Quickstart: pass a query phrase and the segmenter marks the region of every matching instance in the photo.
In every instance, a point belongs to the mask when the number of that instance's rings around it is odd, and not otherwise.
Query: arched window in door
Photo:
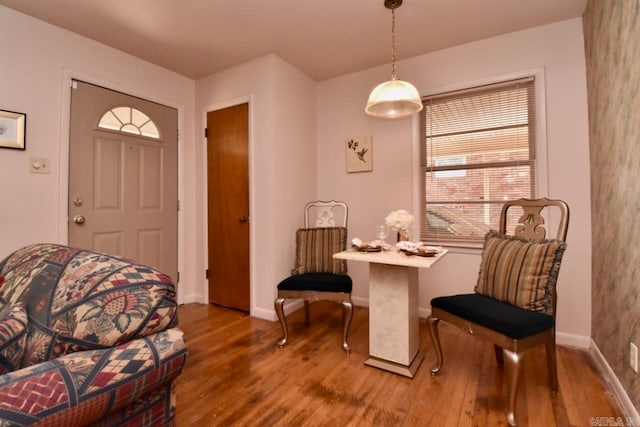
[[[156,125],[146,114],[134,108],[125,106],[120,106],[107,111],[101,118],[98,124],[99,128],[118,131],[147,137],[156,139],[160,139],[160,134]]]

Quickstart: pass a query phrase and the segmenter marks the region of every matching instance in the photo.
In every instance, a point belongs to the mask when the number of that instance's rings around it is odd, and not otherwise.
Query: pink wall
[[[546,128],[542,128],[547,144],[548,165],[540,183],[547,196],[567,200],[572,210],[567,252],[564,259],[559,281],[558,328],[558,341],[587,346],[590,333],[591,252],[589,163],[585,65],[581,19],[575,19],[484,40],[401,61],[398,65],[398,76],[415,84],[422,94],[435,93],[457,87],[486,82],[501,76],[508,76],[531,70],[541,70],[546,85],[543,92],[546,97]],[[373,238],[374,229],[391,210],[405,208],[416,213],[419,209],[414,171],[418,163],[418,120],[409,118],[392,121],[367,117],[363,110],[369,92],[378,83],[389,78],[391,68],[387,65],[318,83],[318,195],[322,198],[339,198],[350,204],[350,237]],[[477,275],[480,259],[479,250],[459,249],[452,252],[431,270],[421,272],[420,305],[423,316],[428,313],[430,300],[433,296],[472,291]],[[346,174],[344,162],[344,141],[352,136],[373,135],[373,173]],[[350,262],[349,269],[355,283],[354,301],[365,305],[368,297],[368,271],[366,266]]]
[[[181,283],[178,291],[181,302],[206,301],[204,219],[203,117],[207,110],[250,101],[251,140],[252,314],[272,319],[276,283],[290,271],[294,256],[293,231],[302,224],[301,209],[308,200],[318,197],[346,200],[350,207],[350,236],[369,238],[390,210],[404,208],[418,212],[414,171],[417,160],[417,122],[413,118],[390,121],[370,118],[363,113],[364,103],[372,87],[389,77],[388,65],[317,83],[272,54],[196,82],[115,50],[0,6],[0,35],[5,41],[0,76],[8,84],[0,85],[0,108],[28,113],[27,151],[0,150],[0,258],[21,245],[39,241],[66,242],[66,181],[69,78],[75,77],[177,107],[180,112],[180,257]],[[589,174],[585,71],[581,19],[575,19],[472,43],[399,62],[399,77],[413,82],[423,94],[534,69],[543,70],[547,110],[546,132],[548,163],[544,178],[549,196],[566,199],[572,209],[569,245],[560,276],[558,328],[560,341],[582,344],[590,334],[591,252]],[[457,250],[430,271],[421,273],[420,306],[425,315],[432,296],[472,290],[480,258],[476,250]],[[360,135],[373,135],[373,173],[346,174],[343,141]],[[355,283],[354,300],[362,305],[367,303],[367,266],[353,264],[349,267]],[[37,175],[28,173],[28,156],[51,158],[51,175]]]
[[[302,225],[302,210],[307,201],[316,197],[315,117],[315,83],[308,77],[276,56],[270,55],[199,80],[196,85],[196,129],[203,129],[206,112],[249,101],[250,106],[250,188],[251,292],[251,315],[274,320],[273,304],[276,284],[289,274],[295,258],[295,230]],[[199,200],[196,210],[198,226],[205,230],[206,214],[204,188],[206,164],[203,160],[194,164],[196,179],[195,192],[203,195]],[[186,300],[202,302],[207,301],[207,288],[204,276],[199,274],[199,278]],[[200,233],[195,246],[203,249],[196,258],[198,273],[206,268],[206,234]],[[206,154],[203,137],[196,146],[198,160],[204,158]]]
[[[0,39],[4,40],[0,72],[0,108],[27,113],[27,151],[0,150],[0,259],[23,245],[38,242],[66,243],[66,211],[67,163],[70,79],[77,78],[179,108],[180,148],[180,193],[183,209],[180,215],[180,267],[183,283],[192,282],[190,260],[194,258],[191,241],[195,233],[194,222],[189,217],[194,201],[192,191],[193,180],[185,166],[194,163],[193,138],[194,81],[77,35],[0,6]],[[30,156],[50,158],[51,174],[31,174],[28,169]],[[183,292],[179,287],[179,299]]]

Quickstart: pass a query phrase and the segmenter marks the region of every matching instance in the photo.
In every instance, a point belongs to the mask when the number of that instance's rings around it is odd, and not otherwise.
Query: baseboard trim
[[[277,320],[277,317],[274,310],[269,310],[261,308],[255,308],[251,311],[250,315],[253,317],[259,318],[264,320],[273,321]]]
[[[197,303],[202,304],[206,304],[204,297],[202,294],[191,294],[183,297],[183,300],[178,303],[182,304]]]
[[[592,341],[590,337],[560,332],[556,332],[556,343],[559,345],[574,347],[585,349],[589,349]]]
[[[599,371],[611,389],[618,404],[622,410],[625,418],[623,425],[637,425],[637,421],[640,420],[640,416],[632,401],[613,370],[610,366],[593,339],[590,339],[590,344],[589,348],[591,356],[596,364]],[[633,421],[634,423],[626,422],[628,421]]]
[[[589,337],[560,332],[556,332],[556,341],[558,345],[568,346],[586,349],[591,349],[593,340]],[[274,310],[259,308],[251,310],[251,315],[255,317],[270,321],[278,321],[277,316]],[[284,311],[286,316],[304,307],[304,301],[300,299],[296,299],[285,302]],[[369,306],[368,298],[358,297],[352,296],[352,301],[355,306],[365,307]],[[196,302],[202,302],[202,295],[190,295],[185,298],[185,303]],[[419,318],[427,318],[430,314],[430,307],[426,308],[421,307],[419,310]]]
[[[357,297],[352,295],[351,300],[352,298],[352,303],[356,306],[364,307],[368,307],[369,306],[369,302],[368,298],[361,297]]]

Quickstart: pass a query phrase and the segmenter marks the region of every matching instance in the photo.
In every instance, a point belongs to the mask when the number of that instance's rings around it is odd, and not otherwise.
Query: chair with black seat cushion
[[[555,393],[558,389],[555,337],[556,283],[562,257],[566,247],[566,240],[569,218],[569,209],[564,201],[545,199],[521,199],[505,203],[501,210],[499,232],[490,231],[485,237],[478,281],[475,287],[475,293],[440,297],[431,300],[431,314],[428,319],[430,334],[436,352],[437,364],[430,370],[433,377],[439,373],[443,363],[443,354],[438,332],[438,325],[441,320],[456,325],[466,332],[493,341],[497,363],[506,365],[506,379],[509,393],[507,415],[508,425],[518,425],[515,413],[516,400],[525,350],[538,345],[545,345],[550,389]],[[555,215],[559,214],[558,227],[555,239],[546,240],[546,230],[544,225],[543,210]],[[517,220],[515,227],[511,223]]]
[[[349,353],[351,349],[348,343],[348,333],[353,313],[353,306],[351,301],[352,281],[348,275],[346,261],[331,258],[333,254],[346,249],[348,208],[344,202],[330,201],[315,201],[307,204],[305,208],[305,228],[298,229],[296,233],[296,260],[292,275],[278,284],[277,299],[273,303],[283,331],[283,336],[277,343],[282,348],[288,340],[288,331],[286,317],[284,311],[284,304],[287,299],[304,299],[305,325],[310,324],[310,302],[329,300],[342,304],[343,327],[343,339],[342,348]],[[310,218],[314,213],[316,218],[314,227],[310,228]]]

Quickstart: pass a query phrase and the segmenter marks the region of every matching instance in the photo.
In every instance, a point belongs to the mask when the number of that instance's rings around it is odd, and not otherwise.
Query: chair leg
[[[352,350],[348,343],[348,334],[352,319],[353,315],[353,306],[351,301],[342,301],[343,311],[343,343],[342,345],[344,350],[348,353]]]
[[[430,315],[427,320],[429,325],[429,329],[432,342],[436,354],[437,360],[436,366],[430,369],[432,378],[436,376],[441,368],[443,363],[443,354],[438,331],[438,326],[440,319],[436,318]]]
[[[304,301],[305,321],[305,325],[307,328],[310,324],[310,305],[309,301],[305,299]]]
[[[517,396],[521,374],[524,356],[524,353],[513,352],[505,349],[503,351],[507,376],[509,394],[508,399],[507,421],[510,426],[517,426],[517,419],[515,413],[515,409],[517,400]]]
[[[546,351],[548,373],[550,389],[551,389],[552,393],[557,393],[559,388],[558,384],[557,369],[556,356],[555,333],[556,332],[552,331],[551,332],[545,343]]]
[[[278,341],[278,345],[282,348],[286,343],[288,339],[288,331],[286,319],[283,308],[283,305],[286,299],[284,298],[277,298],[274,303],[275,310],[283,331],[283,337]]]
[[[494,349],[496,361],[498,365],[504,365],[503,349],[499,346],[495,344],[494,345]]]

